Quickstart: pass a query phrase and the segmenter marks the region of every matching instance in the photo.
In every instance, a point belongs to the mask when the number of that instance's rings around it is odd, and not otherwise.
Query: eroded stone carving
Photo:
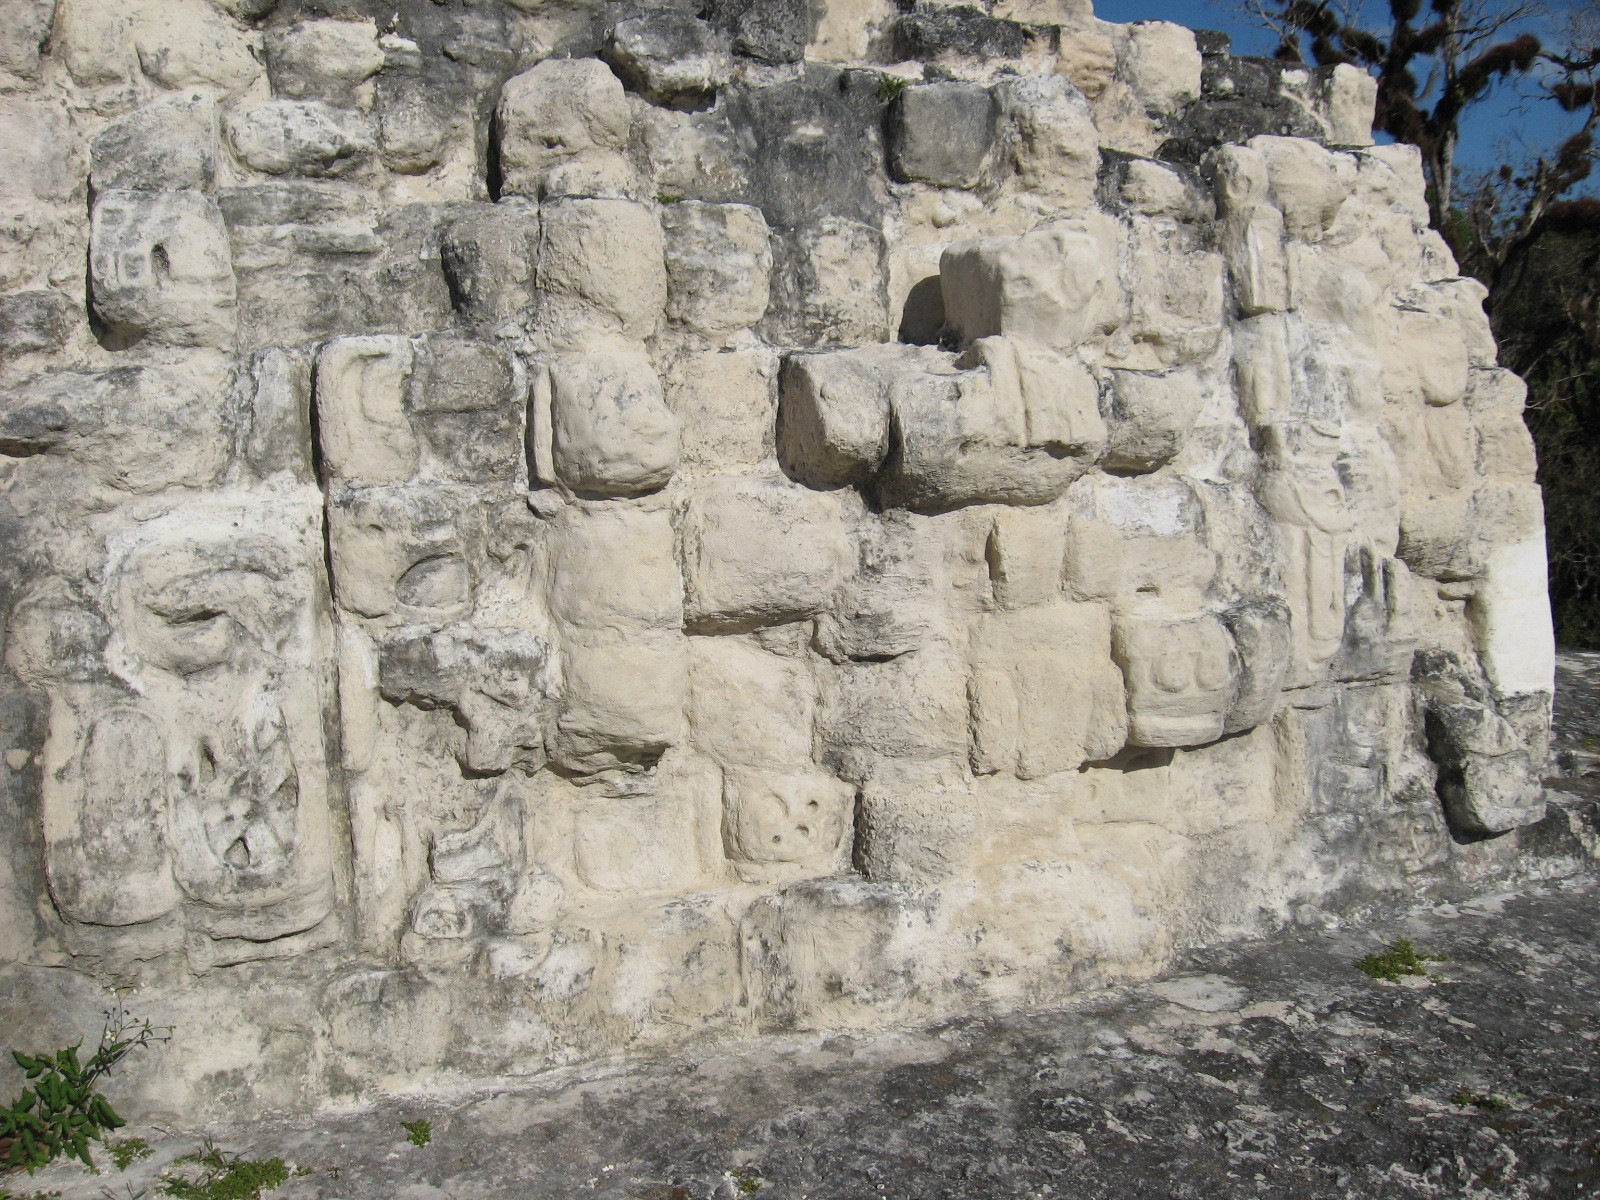
[[[1496,367],[1481,296],[1428,228],[1416,152],[1368,144],[1371,84],[1355,70],[1284,72],[1206,52],[1178,25],[1105,26],[1083,10],[1054,32],[963,9],[852,8],[719,0],[702,15],[601,5],[400,6],[383,21],[160,0],[127,20],[112,0],[75,0],[53,28],[0,33],[0,447],[6,811],[0,930],[25,1008],[35,967],[139,986],[155,1010],[231,1031],[227,1055],[201,1035],[169,1048],[152,1104],[288,1106],[516,1073],[720,1031],[870,1028],[1057,996],[1078,982],[1151,972],[1198,938],[1515,873],[1539,820],[1552,678],[1541,508],[1519,382]],[[1073,6],[1009,6],[1049,24]],[[1245,66],[1274,96],[1234,88]],[[270,974],[216,969],[271,958]]]

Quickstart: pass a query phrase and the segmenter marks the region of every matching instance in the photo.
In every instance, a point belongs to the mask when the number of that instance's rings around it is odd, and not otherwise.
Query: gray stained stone
[[[605,56],[627,86],[654,103],[676,107],[695,108],[708,106],[718,89],[727,82],[731,71],[727,42],[703,21],[681,13],[659,12],[618,22],[609,39]]]
[[[976,83],[940,82],[904,88],[891,107],[889,130],[891,171],[902,182],[920,181],[938,186],[968,188],[976,184],[982,176],[995,136],[996,104],[988,89]]]

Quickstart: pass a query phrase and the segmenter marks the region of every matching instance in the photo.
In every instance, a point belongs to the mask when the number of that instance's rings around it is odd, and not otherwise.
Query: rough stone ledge
[[[155,1152],[127,1172],[91,1177],[76,1167],[42,1171],[28,1186],[68,1200],[154,1188],[163,1169],[209,1136],[224,1150],[285,1161],[304,1172],[270,1195],[276,1200],[537,1200],[585,1196],[617,1200],[688,1200],[756,1194],[776,1200],[992,1197],[1419,1197],[1586,1196],[1600,1180],[1600,1030],[1592,1000],[1600,986],[1600,938],[1592,918],[1600,887],[1590,873],[1523,890],[1439,904],[1368,925],[1306,930],[1187,956],[1173,973],[1145,984],[1091,993],[1057,1010],[950,1022],[929,1030],[858,1039],[842,1035],[774,1038],[710,1056],[608,1071],[594,1066],[549,1075],[540,1086],[450,1098],[397,1098],[358,1112],[194,1130],[131,1127]],[[1377,983],[1353,964],[1402,936],[1439,958],[1425,978]],[[1594,826],[1595,804],[1556,796],[1551,819]],[[401,1121],[429,1119],[431,1144],[408,1145]]]

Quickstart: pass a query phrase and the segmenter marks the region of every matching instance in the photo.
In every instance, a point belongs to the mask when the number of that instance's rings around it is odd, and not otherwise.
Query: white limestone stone
[[[236,290],[231,249],[219,209],[211,199],[196,191],[152,193],[113,190],[98,198],[90,231],[90,264],[95,307],[102,320],[133,338],[144,336],[175,346],[231,345],[236,323]]]

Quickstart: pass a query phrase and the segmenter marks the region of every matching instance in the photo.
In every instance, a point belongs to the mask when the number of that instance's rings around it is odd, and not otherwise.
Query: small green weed
[[[682,194],[662,191],[656,194],[656,200],[659,204],[666,205],[676,204],[682,202],[687,198]]]
[[[153,1151],[144,1138],[130,1137],[115,1140],[107,1143],[112,1159],[119,1170],[125,1171],[133,1163],[150,1157]]]
[[[134,1019],[125,1008],[108,1009],[98,1047],[86,1063],[78,1059],[80,1043],[34,1057],[13,1050],[12,1056],[30,1083],[9,1106],[0,1106],[0,1165],[14,1169],[25,1169],[31,1174],[60,1155],[79,1160],[92,1171],[96,1170],[87,1145],[90,1139],[104,1141],[105,1134],[126,1124],[94,1086],[131,1052],[171,1038],[171,1028],[159,1029],[146,1021]]]
[[[1449,1098],[1451,1103],[1464,1107],[1474,1107],[1487,1112],[1500,1112],[1508,1110],[1511,1106],[1510,1101],[1504,1097],[1498,1095],[1473,1092],[1464,1088],[1459,1090]]]
[[[1424,962],[1448,962],[1447,956],[1435,956],[1420,954],[1408,939],[1401,938],[1383,952],[1369,955],[1355,963],[1356,967],[1375,979],[1397,982],[1404,976],[1427,976]]]
[[[902,77],[886,74],[880,76],[875,92],[876,96],[880,101],[891,101],[909,86],[910,81]]]
[[[758,1175],[747,1173],[741,1169],[735,1168],[728,1173],[738,1191],[742,1195],[753,1195],[759,1192],[765,1185],[765,1181]]]
[[[291,1177],[282,1157],[263,1160],[248,1160],[237,1154],[230,1155],[208,1142],[202,1151],[175,1160],[174,1167],[195,1167],[198,1171],[162,1175],[161,1194],[180,1200],[259,1200],[261,1193],[277,1187]]]
[[[426,1119],[419,1119],[414,1121],[401,1122],[402,1127],[407,1131],[408,1139],[412,1144],[419,1147],[429,1145],[432,1135],[431,1122]]]

